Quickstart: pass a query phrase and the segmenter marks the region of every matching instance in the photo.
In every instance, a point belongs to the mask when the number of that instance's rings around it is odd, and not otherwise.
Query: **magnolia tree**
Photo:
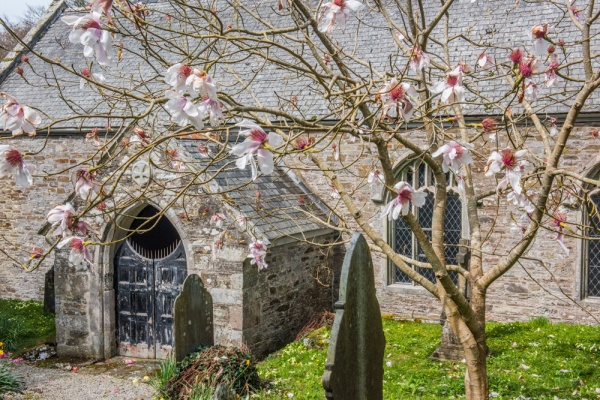
[[[557,0],[539,1],[531,10],[552,9],[553,14],[528,12],[526,29],[501,34],[488,27],[492,18],[515,22],[519,4],[502,5],[502,13],[483,0],[427,2],[416,0],[397,2],[342,0],[324,3],[289,0],[249,2],[172,1],[150,5],[125,1],[96,0],[86,9],[64,13],[59,24],[65,24],[65,55],[58,58],[37,48],[27,48],[14,72],[30,83],[44,75],[39,90],[56,91],[71,113],[60,118],[28,102],[28,93],[3,93],[0,127],[16,136],[49,132],[54,126],[99,126],[86,132],[90,148],[95,149],[85,163],[59,172],[72,175],[78,209],[68,202],[47,211],[56,241],[50,249],[35,249],[24,269],[33,270],[52,249],[70,246],[72,262],[92,262],[94,249],[111,243],[98,237],[90,220],[113,218],[133,200],[119,201],[120,182],[136,158],[145,157],[175,178],[154,180],[154,195],[171,194],[169,205],[204,188],[226,167],[252,171],[248,185],[260,175],[270,175],[278,163],[312,176],[320,175],[329,191],[321,196],[342,222],[320,221],[345,234],[358,228],[369,238],[373,249],[391,260],[401,271],[438,299],[466,354],[466,398],[488,398],[485,320],[486,290],[523,258],[535,242],[555,240],[566,251],[564,235],[581,236],[587,228],[567,220],[564,204],[591,204],[588,192],[600,182],[561,167],[561,158],[570,147],[577,118],[600,81],[600,71],[594,63],[593,27],[600,14],[592,0],[584,4]],[[455,182],[467,215],[469,267],[447,264],[443,230],[450,180]],[[425,163],[434,176],[433,234],[428,236],[416,215],[427,199],[423,190],[397,178],[398,147]],[[4,137],[0,149],[0,176],[13,177],[16,185],[36,184],[38,174],[30,156]],[[427,260],[417,259],[396,252],[373,222],[401,219],[408,225]],[[499,227],[482,222],[485,210],[477,205],[483,200],[511,210],[516,235],[499,234]],[[378,185],[387,188],[387,204],[373,215],[358,194]],[[196,133],[202,140],[197,149],[203,162],[192,162],[181,153],[177,139]],[[266,268],[267,242],[258,236],[250,245],[249,256],[258,268]],[[243,220],[231,221],[218,212],[210,219],[217,229],[253,229]],[[505,252],[488,258],[484,247],[491,236],[507,243]],[[469,296],[454,283],[448,271],[456,271],[469,288]],[[487,20],[460,21],[464,15],[487,14]],[[435,283],[418,272],[422,267],[434,271]],[[51,67],[52,74],[33,67],[35,61]],[[80,108],[75,104],[84,97],[94,103]],[[364,177],[356,165],[370,165]],[[237,134],[241,137],[233,146],[229,140]],[[202,189],[202,195],[222,193]]]

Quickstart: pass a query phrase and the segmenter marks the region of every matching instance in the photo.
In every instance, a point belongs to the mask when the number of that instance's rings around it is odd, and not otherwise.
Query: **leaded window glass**
[[[584,277],[584,297],[600,297],[600,209],[600,193],[596,193],[589,197],[591,202],[586,209],[588,225],[584,249],[584,253],[588,257],[583,257]]]
[[[433,174],[425,163],[415,162],[402,169],[398,178],[411,184],[415,189],[424,191],[428,194],[424,206],[417,208],[413,206],[412,210],[426,234],[431,239],[435,183]],[[447,264],[457,265],[458,244],[461,237],[462,221],[462,205],[459,196],[454,188],[455,184],[453,176],[448,173],[446,177],[449,187],[444,225],[445,253]],[[398,253],[422,262],[428,262],[412,232],[402,217],[393,222],[390,231],[390,237],[393,241],[394,250]],[[412,280],[396,266],[392,264],[392,283],[407,284],[413,284]],[[417,268],[418,272],[434,283],[436,281],[433,269]],[[458,284],[458,274],[451,270],[449,273],[454,283]]]

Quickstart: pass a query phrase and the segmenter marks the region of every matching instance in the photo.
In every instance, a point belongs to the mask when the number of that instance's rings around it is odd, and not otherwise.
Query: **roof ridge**
[[[62,13],[67,6],[66,0],[53,0],[38,22],[32,27],[22,40],[23,43],[26,43],[26,47],[19,43],[18,43],[12,51],[8,53],[4,59],[0,61],[0,85],[5,80],[13,69],[20,61],[19,55],[28,53],[30,48],[34,47],[37,42]]]

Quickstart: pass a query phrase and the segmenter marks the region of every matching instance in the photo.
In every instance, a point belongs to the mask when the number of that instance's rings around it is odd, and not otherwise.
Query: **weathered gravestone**
[[[54,266],[48,270],[45,274],[44,297],[44,311],[50,313],[55,313],[55,296],[54,275]]]
[[[322,380],[327,399],[344,400],[378,400],[383,398],[383,362],[385,342],[379,305],[376,296],[373,267],[369,247],[363,235],[355,232],[350,243],[343,264],[340,283],[339,300],[335,305],[336,313],[331,334],[325,371]]]
[[[211,346],[214,344],[213,321],[213,309],[212,298],[210,294],[203,285],[201,278],[195,274],[190,274],[184,282],[182,291],[176,299],[174,306],[174,337],[175,357],[176,361],[181,361],[188,355],[197,350],[198,346]]]

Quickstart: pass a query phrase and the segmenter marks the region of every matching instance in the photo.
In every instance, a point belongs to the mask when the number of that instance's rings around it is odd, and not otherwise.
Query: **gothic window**
[[[587,227],[584,241],[583,252],[583,287],[584,297],[600,297],[600,205],[600,192],[596,192],[590,196],[590,201],[585,209],[584,221],[587,221],[586,225]]]
[[[425,163],[419,162],[414,162],[404,167],[397,176],[397,181],[406,181],[416,190],[423,190],[428,194],[425,205],[419,208],[413,207],[412,210],[426,234],[431,238],[435,183],[433,174]],[[453,176],[449,172],[446,176],[449,187],[448,192],[444,225],[445,254],[447,264],[455,266],[457,262],[458,244],[461,237],[462,223],[462,206],[460,198],[455,188],[456,184]],[[390,222],[389,233],[390,240],[396,252],[419,261],[428,262],[412,232],[402,217]],[[411,279],[395,265],[390,264],[390,283],[403,284],[413,284]],[[417,271],[431,281],[435,282],[434,270],[414,267]],[[458,281],[458,274],[450,270],[450,276],[456,285]]]

